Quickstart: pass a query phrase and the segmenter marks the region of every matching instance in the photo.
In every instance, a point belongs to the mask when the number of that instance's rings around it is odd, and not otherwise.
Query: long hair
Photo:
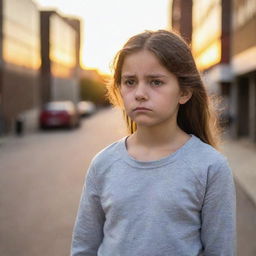
[[[121,76],[123,64],[125,59],[128,55],[145,49],[153,53],[158,59],[163,66],[177,77],[181,90],[185,91],[189,89],[192,93],[192,97],[184,104],[180,104],[177,117],[177,124],[183,131],[189,134],[193,134],[200,138],[204,142],[209,144],[218,149],[220,131],[218,123],[217,113],[214,109],[210,96],[208,96],[198,71],[193,57],[190,48],[184,40],[178,35],[173,32],[162,30],[157,31],[146,31],[130,38],[124,46],[117,54],[114,60],[113,66],[114,70],[113,80],[108,86],[108,97],[111,103],[118,106],[122,106],[122,99],[120,94]],[[135,132],[137,128],[135,123],[131,120],[125,112],[124,112],[128,130],[131,133]]]

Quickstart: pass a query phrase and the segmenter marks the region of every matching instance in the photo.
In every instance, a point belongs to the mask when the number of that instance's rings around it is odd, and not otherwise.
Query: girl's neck
[[[142,146],[149,147],[160,147],[162,146],[175,144],[186,141],[189,137],[190,136],[183,131],[176,125],[176,126],[169,127],[164,129],[164,130],[159,127],[142,127],[138,126],[136,132],[132,135],[132,139],[134,143],[139,144]]]
[[[137,131],[130,136],[128,138],[126,142],[126,147],[129,154],[131,156],[137,160],[144,161],[151,161],[158,160],[162,158],[167,156],[176,151],[183,145],[187,142],[190,136],[184,132],[177,126],[172,129],[161,130],[144,127],[137,127]]]

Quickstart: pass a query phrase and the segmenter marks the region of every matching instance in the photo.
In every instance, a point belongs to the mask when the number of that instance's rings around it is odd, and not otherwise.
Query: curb
[[[226,156],[228,160],[233,173],[234,178],[240,185],[243,189],[246,194],[251,200],[256,208],[256,145],[250,142],[249,140],[245,139],[233,140],[229,138],[226,138],[222,147],[222,153]]]

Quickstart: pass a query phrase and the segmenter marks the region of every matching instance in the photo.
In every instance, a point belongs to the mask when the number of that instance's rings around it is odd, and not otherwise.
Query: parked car
[[[52,101],[44,105],[41,111],[39,119],[40,127],[41,129],[53,127],[67,127],[71,128],[78,127],[80,123],[80,116],[78,111],[75,105],[72,101]]]
[[[79,113],[81,117],[89,116],[96,112],[96,107],[94,103],[90,101],[80,101],[77,106],[78,110]]]

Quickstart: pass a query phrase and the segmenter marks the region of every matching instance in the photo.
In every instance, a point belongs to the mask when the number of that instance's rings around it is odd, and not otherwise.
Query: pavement
[[[227,157],[235,179],[239,184],[254,204],[256,207],[256,144],[254,144],[247,139],[243,138],[235,140],[231,139],[229,136],[225,136],[223,144],[221,148],[222,153]]]
[[[9,171],[1,173],[0,185],[1,205],[4,211],[0,211],[1,231],[4,235],[0,239],[0,255],[38,256],[45,255],[68,255],[71,234],[81,191],[82,182],[84,178],[85,167],[96,152],[113,141],[124,136],[125,129],[120,122],[122,116],[107,109],[98,113],[95,117],[86,119],[80,129],[74,131],[40,132],[25,132],[24,136],[20,138],[14,135],[0,137],[0,169]],[[256,145],[244,139],[235,141],[225,136],[222,152],[227,156],[233,171],[236,184],[238,208],[237,218],[238,240],[238,255],[248,256],[256,255],[254,239],[255,235],[256,179]],[[76,154],[67,161],[64,161],[66,155],[71,155],[75,150]],[[116,131],[111,133],[105,131]]]
[[[235,140],[233,139],[226,133],[223,138],[223,142],[221,148],[221,152],[227,157],[235,179],[239,184],[252,202],[256,206],[256,144],[254,144],[247,139],[243,138]],[[8,140],[8,136],[4,137],[0,137],[0,145]]]

